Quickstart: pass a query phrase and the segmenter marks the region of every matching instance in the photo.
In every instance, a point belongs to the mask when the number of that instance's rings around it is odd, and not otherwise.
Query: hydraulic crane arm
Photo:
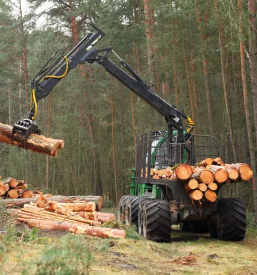
[[[28,119],[23,119],[14,124],[12,138],[16,131],[23,133],[25,136],[25,141],[30,133],[41,134],[35,121],[37,114],[37,105],[39,100],[47,96],[53,89],[58,82],[68,74],[70,70],[85,62],[92,63],[96,62],[105,68],[107,72],[116,78],[138,96],[148,103],[162,115],[164,116],[168,126],[168,136],[171,143],[172,141],[173,128],[177,129],[177,143],[182,143],[186,141],[188,135],[183,135],[183,125],[181,119],[182,117],[188,120],[188,125],[187,134],[190,134],[194,126],[190,117],[184,114],[174,106],[167,102],[151,90],[147,83],[125,62],[109,47],[101,50],[94,49],[94,45],[105,35],[98,27],[91,23],[96,31],[95,33],[90,33],[79,42],[66,56],[62,56],[55,61],[52,65],[48,66],[50,62],[57,53],[57,51],[43,67],[37,75],[33,79],[31,83],[31,105]],[[128,71],[126,72],[110,60],[109,56],[112,51],[120,60],[120,64]]]

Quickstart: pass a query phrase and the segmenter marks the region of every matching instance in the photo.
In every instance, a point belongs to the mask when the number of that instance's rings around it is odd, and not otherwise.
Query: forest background
[[[242,197],[250,211],[257,210],[256,150],[257,146],[257,82],[256,1],[226,0],[59,0],[52,1],[28,0],[29,8],[23,11],[24,1],[18,0],[6,1],[0,0],[0,122],[12,125],[21,118],[27,118],[30,100],[30,81],[56,50],[61,49],[66,53],[88,33],[89,28],[86,22],[93,19],[106,35],[97,45],[98,49],[110,46],[163,98],[191,116],[195,123],[195,133],[215,135],[221,143],[221,135],[229,133],[231,142],[235,140],[235,131],[238,143],[242,143],[242,129],[244,129],[247,148],[247,159],[253,170],[256,184],[252,182],[238,184],[224,188],[222,195],[228,197]],[[120,196],[129,192],[131,170],[135,165],[135,152],[137,135],[154,130],[166,130],[165,120],[154,110],[107,73],[97,64],[86,64],[73,70],[58,84],[47,98],[40,101],[37,122],[44,135],[65,140],[65,149],[55,158],[33,153],[4,144],[0,144],[0,175],[4,178],[10,176],[26,180],[32,187],[55,194],[83,195],[87,194],[102,195],[106,201],[117,202]],[[232,163],[237,158],[232,145]],[[115,54],[110,57],[115,60]]]

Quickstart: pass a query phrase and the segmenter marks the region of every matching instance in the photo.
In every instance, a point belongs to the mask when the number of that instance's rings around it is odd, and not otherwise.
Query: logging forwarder
[[[234,226],[230,228],[233,232],[228,237],[221,229],[231,221],[222,220],[222,211],[229,211],[233,214],[238,212],[245,213],[244,205],[235,199],[206,205],[194,205],[187,195],[185,189],[181,183],[177,181],[152,179],[150,175],[151,168],[164,168],[182,163],[195,164],[199,157],[218,157],[218,151],[217,140],[211,136],[201,136],[192,134],[194,124],[191,118],[156,94],[142,78],[111,48],[95,49],[95,45],[105,36],[104,32],[91,22],[92,32],[88,34],[72,49],[64,56],[62,49],[55,52],[42,68],[35,76],[31,82],[31,101],[28,117],[20,120],[13,125],[12,140],[15,133],[19,132],[25,136],[24,147],[27,139],[31,133],[40,134],[41,132],[36,122],[39,100],[48,96],[55,86],[73,69],[81,64],[90,63],[96,63],[104,67],[106,71],[117,79],[130,90],[151,106],[164,117],[168,128],[164,131],[151,131],[149,135],[144,134],[139,137],[137,143],[136,167],[133,171],[132,182],[130,186],[130,195],[121,197],[119,204],[118,218],[121,222],[126,213],[126,224],[136,224],[139,233],[151,240],[166,242],[170,240],[171,224],[180,224],[182,231],[200,232],[205,231],[210,232],[212,237],[229,240],[243,240],[245,231],[244,217],[236,220]],[[111,52],[119,59],[120,64],[116,65],[110,58]],[[187,128],[183,127],[182,118],[187,121]],[[204,148],[205,153],[201,152]]]

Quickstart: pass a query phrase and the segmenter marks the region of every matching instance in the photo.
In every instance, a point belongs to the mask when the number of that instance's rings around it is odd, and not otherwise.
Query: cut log
[[[200,164],[202,166],[206,167],[208,165],[212,164],[213,160],[210,158],[206,158],[206,159],[201,161]]]
[[[45,212],[41,213],[33,212],[35,213],[23,211],[19,210],[18,213],[18,218],[32,219],[45,220],[59,221],[60,223],[64,221],[75,223],[81,226],[89,225],[93,225],[100,226],[101,224],[101,222],[85,220],[83,221],[72,219],[69,218],[63,215],[55,214],[57,215],[50,215],[55,213],[48,212],[49,214],[48,216]],[[80,218],[82,219],[81,216]]]
[[[188,191],[188,192],[198,188],[198,184],[199,185],[197,180],[193,179],[190,180],[184,184],[185,189]]]
[[[4,180],[3,184],[8,184],[10,188],[16,188],[18,184],[17,180],[14,178],[9,178],[11,177],[7,178],[8,179]]]
[[[164,170],[162,169],[158,171],[158,175],[160,179],[161,178],[164,172]]]
[[[32,198],[32,196],[33,192],[29,190],[24,190],[21,197],[24,198]]]
[[[26,184],[22,184],[24,185],[19,185],[16,187],[20,190],[22,190],[28,187],[28,185]],[[32,194],[33,196],[33,191]]]
[[[18,198],[18,194],[17,189],[12,189],[8,191],[7,196],[12,199],[17,199]]]
[[[153,172],[154,174],[158,174],[158,169],[154,168],[153,167]]]
[[[116,238],[123,239],[126,237],[126,233],[125,230],[121,230],[108,228],[98,227],[93,227],[87,226],[89,227],[77,227],[77,229],[70,229],[69,231],[75,234],[81,234],[86,235],[95,236],[103,238]]]
[[[47,198],[47,202],[50,201],[54,201],[62,203],[83,202],[91,202],[89,201],[95,202],[96,206],[96,210],[100,211],[102,207],[102,197],[100,196],[53,196],[49,198]],[[6,205],[8,207],[23,207],[24,204],[28,204],[31,202],[37,202],[37,201],[40,196],[41,195],[36,195],[36,196],[32,198],[28,198],[24,199],[23,198],[14,200],[8,199],[2,201],[2,203]],[[46,206],[47,208],[47,203]]]
[[[198,190],[195,190],[193,191],[188,194],[190,198],[196,201],[198,201],[202,199],[203,195],[202,191]]]
[[[25,181],[23,180],[17,180],[18,184],[17,187],[23,186],[25,183]]]
[[[208,184],[214,181],[214,175],[212,174],[213,173],[207,170],[203,170],[200,174],[199,177],[200,181],[204,183]]]
[[[152,167],[150,170],[150,176],[153,176],[154,172]]]
[[[222,161],[220,157],[216,157],[218,158],[213,159],[212,164],[216,165],[220,165]]]
[[[97,227],[85,226],[78,225],[75,223],[65,221],[61,222],[49,220],[27,219],[26,218],[18,217],[18,221],[27,223],[30,227],[34,227],[45,230],[65,230],[71,232],[71,233],[88,235],[95,236],[103,238],[117,238],[121,239],[125,238],[126,234],[125,230],[121,230],[108,228]]]
[[[94,202],[90,202],[82,203],[84,202],[80,202],[76,203],[58,203],[58,205],[70,210],[74,212],[86,211],[87,212],[94,212],[96,209],[95,203]]]
[[[229,176],[228,172],[226,170],[223,166],[212,165],[209,169],[208,171],[210,171],[214,176],[217,183],[222,183],[226,182]]]
[[[0,179],[0,186],[3,186],[3,183]]]
[[[178,180],[177,175],[176,177],[176,173],[174,170],[172,174],[169,178],[171,180]]]
[[[155,179],[159,179],[161,178],[157,175],[159,174],[154,174],[152,178]]]
[[[3,186],[5,187],[6,192],[10,190],[8,189],[10,189],[8,184],[4,184]]]
[[[187,180],[192,176],[193,172],[191,166],[187,164],[182,164],[178,166],[175,171],[176,173],[177,178],[181,180]]]
[[[84,218],[88,220],[96,220],[96,212],[77,212],[77,213],[79,216]]]
[[[198,180],[201,172],[205,170],[205,168],[203,167],[196,167],[195,172],[192,174],[191,179],[195,179]]]
[[[64,222],[48,220],[31,219],[19,217],[17,219],[18,221],[27,223],[30,227],[35,227],[39,229],[46,230],[67,230],[67,231],[71,228],[77,229],[76,224],[75,224],[71,222],[63,221]]]
[[[40,214],[40,216],[52,217],[63,220],[63,219],[67,220],[71,220],[89,224],[92,225],[99,225],[102,223],[95,221],[91,220],[87,220],[81,217],[75,213],[71,213],[73,214],[67,216],[62,214],[55,213],[29,205],[30,204],[26,204],[25,203],[24,208],[20,209],[24,212],[28,212],[31,213]]]
[[[218,189],[218,185],[216,183],[212,182],[213,183],[209,183],[208,186],[209,189],[214,191]]]
[[[200,191],[205,192],[207,189],[208,188],[206,184],[204,183],[200,183],[198,187]]]
[[[163,175],[166,175],[164,176],[169,177],[173,174],[173,170],[172,170],[168,168],[167,167],[164,171]]]
[[[0,186],[0,196],[4,195],[6,192],[5,186]]]
[[[234,181],[238,179],[239,178],[239,174],[238,170],[227,167],[226,168],[226,169],[229,174],[229,179],[233,180]]]
[[[105,222],[114,221],[116,220],[115,214],[109,213],[95,212],[95,220],[103,223]]]
[[[57,149],[61,147],[60,143],[64,144],[64,141],[57,140],[53,139],[49,139],[41,135],[30,134],[26,142],[26,149],[45,154],[52,156],[56,156],[57,154]],[[13,142],[11,143],[12,126],[0,123],[0,142],[2,142],[14,145],[19,147],[24,148],[24,135],[21,134],[17,132],[15,133]]]
[[[239,163],[235,164],[226,164],[226,169],[236,169],[239,173],[240,177],[243,181],[247,181],[251,179],[253,176],[253,172],[249,165],[247,164],[242,163]]]
[[[205,199],[210,202],[215,202],[217,198],[217,196],[215,192],[211,190],[207,190],[204,194]]]

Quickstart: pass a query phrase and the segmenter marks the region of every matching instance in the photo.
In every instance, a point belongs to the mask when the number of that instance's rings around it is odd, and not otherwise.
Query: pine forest
[[[105,37],[94,47],[98,49],[110,47],[114,50],[109,56],[118,65],[120,61],[115,54],[116,52],[158,95],[190,116],[195,123],[194,134],[209,135],[215,136],[221,147],[229,143],[230,157],[230,163],[245,162],[251,166],[254,175],[252,180],[223,188],[220,195],[227,198],[232,197],[243,199],[249,212],[257,212],[257,172],[256,168],[257,142],[257,46],[256,0],[226,0],[57,0],[53,1],[35,0],[0,0],[0,84],[0,123],[12,125],[20,119],[27,117],[30,105],[31,89],[30,84],[33,78],[56,51],[66,55],[92,29],[88,23],[91,19],[105,33]],[[12,176],[16,178],[23,179],[35,189],[53,194],[72,195],[93,195],[102,196],[105,202],[117,203],[122,195],[129,194],[132,173],[131,169],[136,166],[136,148],[139,135],[157,130],[167,130],[165,118],[97,64],[84,63],[78,66],[59,82],[50,94],[39,102],[37,122],[44,136],[65,140],[65,147],[56,158],[22,149],[3,143],[0,144],[0,154],[1,158],[0,173],[2,177]]]

